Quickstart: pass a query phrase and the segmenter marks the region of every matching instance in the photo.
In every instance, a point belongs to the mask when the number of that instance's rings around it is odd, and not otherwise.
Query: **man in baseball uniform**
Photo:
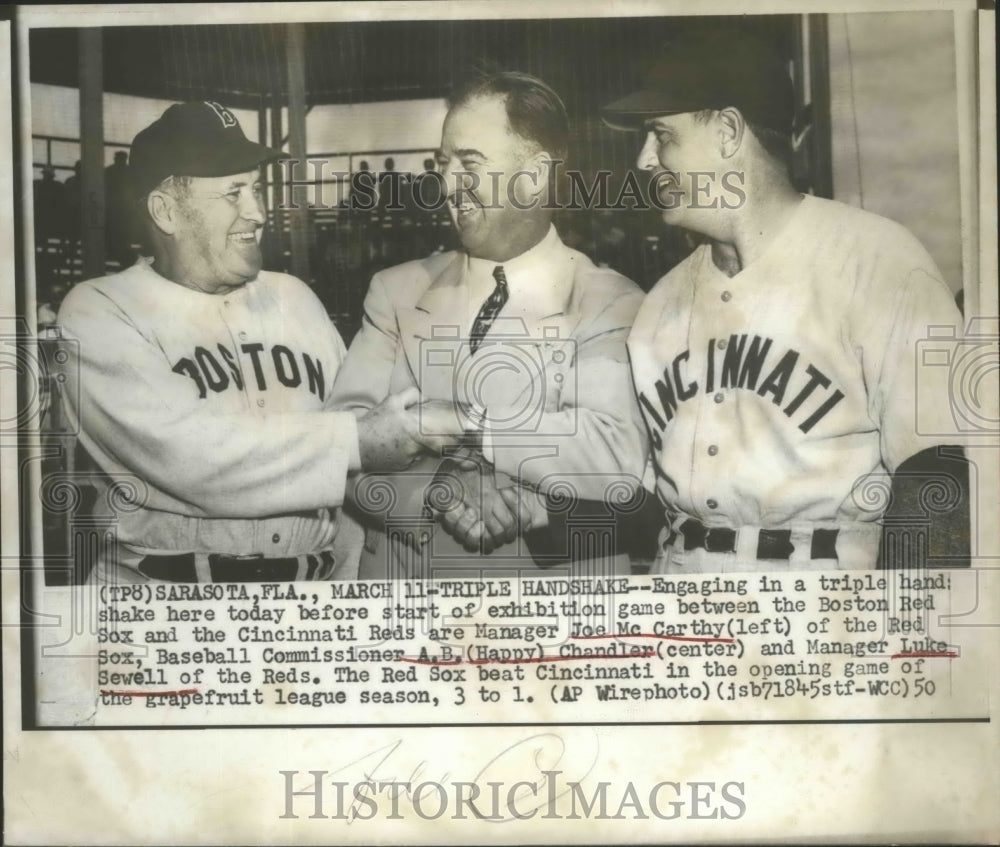
[[[561,99],[546,83],[525,74],[506,72],[474,80],[453,99],[444,124],[438,161],[452,220],[464,248],[393,267],[374,276],[364,304],[364,321],[334,385],[334,402],[363,412],[404,388],[418,386],[423,397],[454,406],[469,428],[470,444],[462,462],[431,463],[393,478],[395,517],[405,521],[417,514],[431,482],[427,506],[459,545],[453,550],[439,531],[419,555],[380,532],[369,533],[362,573],[400,575],[469,564],[470,553],[490,556],[479,563],[495,574],[548,564],[573,562],[575,570],[628,571],[628,558],[614,549],[614,516],[607,501],[626,498],[631,482],[638,483],[645,461],[645,435],[629,381],[625,339],[642,295],[636,284],[562,244],[545,202],[556,161],[565,158],[569,123]],[[371,517],[383,501],[359,489],[358,506]],[[550,515],[553,499],[561,505]]]
[[[650,70],[645,87],[604,109],[607,124],[645,135],[637,164],[652,178],[651,197],[668,225],[685,227],[706,241],[658,282],[642,304],[628,341],[634,383],[651,440],[656,489],[667,513],[657,570],[665,573],[780,568],[870,568],[876,566],[890,484],[897,507],[920,503],[919,486],[937,481],[960,506],[944,514],[925,509],[913,531],[927,531],[939,562],[962,560],[968,529],[963,493],[968,471],[955,436],[925,436],[916,431],[916,403],[927,404],[940,419],[928,432],[952,432],[946,368],[927,369],[918,376],[918,343],[932,326],[960,324],[951,293],[927,252],[904,227],[870,213],[795,191],[788,174],[794,96],[786,65],[771,46],[742,32],[721,32],[711,38],[668,47]]]
[[[247,140],[231,111],[214,101],[173,105],[133,140],[130,165],[138,213],[144,217],[150,255],[123,272],[77,285],[64,301],[57,318],[71,355],[65,366],[67,412],[80,423],[80,440],[106,476],[100,506],[118,543],[100,554],[91,579],[102,582],[165,581],[280,581],[341,578],[356,570],[362,534],[339,510],[347,476],[358,469],[402,469],[427,447],[444,443],[448,420],[437,423],[438,441],[420,436],[416,392],[388,397],[363,417],[333,411],[331,387],[346,351],[341,339],[310,288],[295,277],[261,270],[260,235],[266,219],[258,167],[284,154]]]

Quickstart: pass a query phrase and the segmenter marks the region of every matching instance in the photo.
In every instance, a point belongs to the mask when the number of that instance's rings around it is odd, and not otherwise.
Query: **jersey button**
[[[272,542],[272,543],[276,544],[280,542],[281,538],[280,534],[278,533],[274,533],[271,538]]]
[[[718,452],[718,447],[715,445],[710,445],[707,451],[710,456],[715,456]]]
[[[720,350],[725,350],[727,346],[727,341],[724,339],[719,339],[716,346]]]
[[[257,404],[260,408],[265,406],[265,401],[262,397],[257,400]]]
[[[714,400],[717,404],[721,404],[724,400],[724,396],[722,392],[717,392],[714,396]]]
[[[722,302],[729,302],[732,298],[732,293],[727,290],[722,292],[721,296]]]
[[[718,505],[717,501],[713,499],[709,499],[705,502],[709,509],[717,509]]]
[[[239,331],[239,338],[244,341],[247,337],[247,333],[245,331],[241,331],[240,333]]]

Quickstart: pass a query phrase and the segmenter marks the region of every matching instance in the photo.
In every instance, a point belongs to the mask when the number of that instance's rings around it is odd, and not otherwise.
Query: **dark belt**
[[[707,552],[718,553],[735,552],[736,531],[729,528],[710,528],[693,519],[689,519],[683,522],[679,529],[684,538],[684,549],[688,551],[699,548],[704,548]]]
[[[707,527],[697,520],[689,518],[682,523],[676,532],[672,531],[666,542],[670,545],[677,537],[678,533],[683,536],[685,551],[701,548],[711,553],[736,553],[737,530],[723,527]],[[791,530],[760,529],[758,533],[756,558],[762,560],[786,560],[790,558],[795,548],[791,541]],[[817,529],[812,532],[810,559],[838,559],[836,545],[839,529]]]
[[[213,582],[287,582],[299,579],[299,560],[304,557],[306,564],[306,573],[301,579],[312,581],[321,570],[331,573],[336,559],[328,550],[316,554],[307,554],[303,557],[268,558],[248,556],[228,556],[221,554],[208,554],[208,564]],[[149,555],[138,563],[138,570],[148,578],[174,582],[198,582],[194,553],[171,555]]]

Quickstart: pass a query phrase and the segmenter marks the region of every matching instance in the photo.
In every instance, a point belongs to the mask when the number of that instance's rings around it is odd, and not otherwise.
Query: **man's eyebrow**
[[[455,153],[458,157],[463,158],[471,156],[475,156],[483,159],[487,158],[485,154],[478,150],[473,148],[461,148],[455,150]]]
[[[663,123],[661,118],[654,118],[644,122],[643,126],[644,130],[649,131],[669,132],[674,133],[674,128],[664,123]]]

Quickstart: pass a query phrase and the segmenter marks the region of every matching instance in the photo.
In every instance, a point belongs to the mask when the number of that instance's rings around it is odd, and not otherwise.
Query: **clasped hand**
[[[531,528],[531,519],[526,499],[528,492],[516,483],[498,488],[492,467],[485,460],[465,456],[444,459],[425,494],[425,503],[445,531],[469,551],[486,555],[505,543],[511,542]]]
[[[441,454],[461,448],[462,455],[443,459],[425,495],[425,504],[443,529],[469,551],[487,554],[518,537],[531,528],[531,515],[527,498],[532,494],[517,483],[498,487],[492,467],[481,456],[470,454],[467,411],[449,402],[432,400],[421,402],[418,390],[411,388],[388,397],[357,420],[361,467],[366,471],[405,471],[421,456]]]
[[[468,423],[459,406],[440,401],[421,401],[418,389],[410,388],[390,396],[358,418],[358,441],[362,469],[366,471],[397,471],[406,469],[422,456],[440,454],[450,447],[465,443]]]

